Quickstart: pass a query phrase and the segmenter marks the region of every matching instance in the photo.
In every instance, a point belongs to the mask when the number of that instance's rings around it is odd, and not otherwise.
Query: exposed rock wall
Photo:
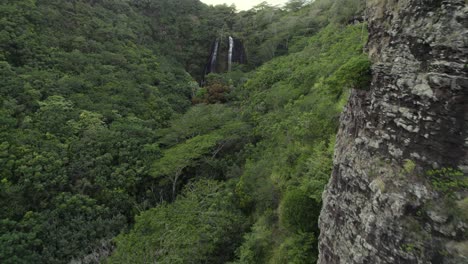
[[[369,91],[353,90],[341,119],[341,125],[336,144],[333,173],[324,195],[324,204],[320,218],[321,235],[319,244],[320,256],[319,263],[468,263],[468,253],[467,190],[463,183],[468,174],[468,10],[466,0],[368,0],[367,12],[369,29],[368,52],[373,63],[371,87]],[[435,185],[430,170],[445,180],[443,184],[458,184],[445,190]]]

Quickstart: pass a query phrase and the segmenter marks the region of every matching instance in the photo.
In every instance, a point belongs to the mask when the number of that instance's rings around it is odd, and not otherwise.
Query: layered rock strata
[[[467,196],[468,148],[468,9],[466,0],[367,0],[367,14],[370,37],[367,47],[372,63],[372,82],[369,90],[354,90],[342,115],[335,152],[333,173],[323,197],[324,203],[320,219],[319,263],[372,263],[468,263],[468,201]]]

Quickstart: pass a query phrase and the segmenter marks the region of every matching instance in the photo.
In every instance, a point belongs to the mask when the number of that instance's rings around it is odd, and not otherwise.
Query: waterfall
[[[234,41],[232,37],[230,35],[229,37],[229,44],[228,61],[228,71],[231,71],[232,57],[234,45]]]
[[[219,42],[217,39],[215,42],[215,46],[213,52],[211,62],[211,67],[210,72],[215,72],[216,63],[218,51]]]
[[[207,59],[202,73],[202,77],[200,80],[200,86],[205,86],[206,76],[210,73],[223,73],[227,72],[232,71],[233,64],[247,64],[247,61],[245,49],[242,40],[236,38],[231,36],[225,37],[220,36],[210,43],[210,50],[207,51],[207,55],[211,55]]]

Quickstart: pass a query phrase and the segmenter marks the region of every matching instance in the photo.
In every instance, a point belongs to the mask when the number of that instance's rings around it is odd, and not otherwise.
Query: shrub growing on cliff
[[[349,60],[337,70],[334,74],[327,82],[330,86],[340,88],[351,88],[355,89],[368,90],[371,78],[371,63],[368,58],[366,53],[359,56],[353,57]]]
[[[466,177],[462,171],[452,168],[440,168],[442,169],[428,170],[427,175],[431,181],[431,185],[433,186],[435,190],[447,193],[451,193],[457,191],[464,190],[468,190],[468,177]]]

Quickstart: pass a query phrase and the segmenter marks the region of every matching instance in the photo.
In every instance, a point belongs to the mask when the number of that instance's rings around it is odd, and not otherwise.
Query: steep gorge
[[[463,0],[410,0],[400,1],[392,0],[380,1],[370,0],[366,2],[370,36],[367,46],[372,63],[372,82],[369,90],[353,90],[342,117],[336,145],[332,176],[323,197],[324,203],[320,219],[321,235],[319,245],[320,255],[319,263],[468,263],[468,235],[466,177],[468,173],[468,74],[467,66],[468,54],[468,11],[467,2]]]

